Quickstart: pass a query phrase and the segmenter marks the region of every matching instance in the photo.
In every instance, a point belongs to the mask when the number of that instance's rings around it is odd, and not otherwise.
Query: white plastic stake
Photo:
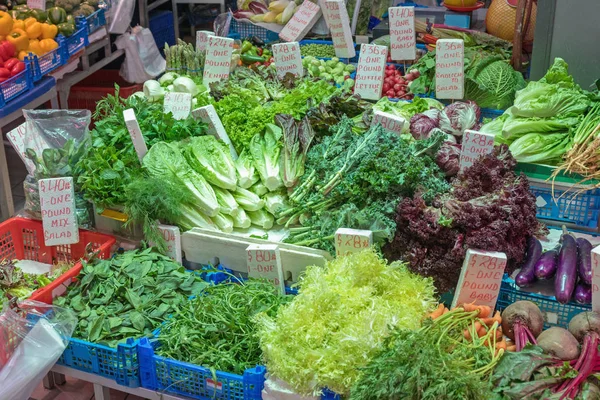
[[[164,97],[164,114],[171,112],[174,119],[178,120],[182,120],[187,118],[191,111],[192,98],[190,93],[172,92],[167,92]]]
[[[416,42],[415,19],[414,6],[408,6],[406,7],[389,7],[389,14],[390,44],[391,60],[414,60],[416,57]]]
[[[379,111],[375,111],[373,119],[372,118],[371,126],[375,126],[377,124],[381,124],[383,128],[389,131],[396,133],[400,135],[404,126],[406,122],[404,118],[385,112],[377,110]]]
[[[474,303],[478,305],[486,305],[495,308],[504,272],[507,262],[507,258],[505,254],[501,252],[494,252],[468,249],[465,258],[452,304],[452,308],[465,303]]]
[[[183,262],[182,261],[182,257],[181,236],[179,228],[175,226],[163,225],[157,225],[167,243],[167,250],[166,255],[179,263]]]
[[[354,93],[360,95],[362,99],[379,100],[381,96],[385,72],[385,68],[387,56],[387,47],[371,44],[362,44],[356,74]]]
[[[75,209],[75,198],[73,181],[73,177],[56,178],[42,179],[38,181],[38,187],[40,198],[40,205],[42,217],[44,240],[46,246],[50,246],[72,244],[79,242],[79,233]]]
[[[273,55],[275,62],[278,77],[283,78],[287,73],[291,73],[298,77],[303,77],[303,72],[302,59],[298,42],[291,42],[287,43],[276,44],[272,45]]]
[[[369,230],[362,230],[343,228],[339,228],[335,234],[335,239],[336,257],[344,256],[350,254],[359,252],[373,245],[373,232]]]
[[[343,0],[327,0],[325,3],[324,15],[330,29],[332,38],[334,45],[336,56],[340,58],[353,58],[356,54],[353,41],[349,18],[345,4]]]
[[[261,245],[253,244],[248,246],[246,250],[247,256],[248,276],[254,278],[263,278],[272,282],[276,288],[280,290],[281,294],[285,294],[285,284],[279,247],[276,245]]]
[[[141,163],[148,150],[147,146],[144,139],[133,109],[128,109],[123,111],[123,114],[126,125],[131,137],[136,152]]]
[[[222,141],[229,146],[232,157],[235,161],[238,157],[237,153],[227,134],[221,121],[213,105],[208,105],[196,109],[192,111],[192,116],[196,119],[200,119],[208,125],[208,134],[215,136],[218,140]]]
[[[291,42],[302,40],[319,19],[322,14],[321,7],[309,0],[305,0],[279,34],[280,40]]]
[[[592,268],[593,272],[592,281],[592,310],[597,313],[600,312],[600,245],[592,249]]]
[[[202,52],[206,50],[208,42],[208,37],[213,36],[215,36],[214,32],[210,31],[205,31],[201,30],[203,31],[197,31],[196,34],[196,50]]]
[[[223,80],[228,80],[231,66],[231,58],[233,50],[234,39],[215,36],[209,36],[208,41],[206,58],[203,76],[203,82],[207,88],[210,88],[209,83],[216,82]]]
[[[475,163],[479,157],[490,153],[493,151],[494,143],[494,135],[471,130],[466,130],[462,140],[460,159],[459,163],[461,172],[465,168],[469,167]]]
[[[439,39],[436,44],[436,98],[441,99],[462,99],[464,96],[464,43],[462,39]]]

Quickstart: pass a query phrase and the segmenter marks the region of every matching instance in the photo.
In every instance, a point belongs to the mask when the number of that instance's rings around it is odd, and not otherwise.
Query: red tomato
[[[389,84],[385,83],[383,85],[383,92],[386,93],[390,88]]]

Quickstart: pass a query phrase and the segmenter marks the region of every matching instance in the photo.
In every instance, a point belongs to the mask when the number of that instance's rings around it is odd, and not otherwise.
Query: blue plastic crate
[[[152,390],[169,392],[195,399],[240,400],[258,400],[262,399],[261,392],[264,386],[266,370],[262,365],[246,370],[243,375],[239,375],[218,371],[212,371],[208,368],[188,363],[177,361],[156,355],[155,350],[159,345],[158,341],[145,338],[138,343],[138,358],[140,362],[140,380],[142,387]]]
[[[278,33],[256,25],[250,23],[240,22],[232,18],[231,20],[229,32],[229,37],[240,39],[246,39],[244,38],[255,36],[262,40],[266,43],[274,42],[279,40],[279,35]]]
[[[96,11],[87,17],[86,16],[87,34],[89,35],[94,32],[101,28],[102,26],[106,25],[106,18],[104,9],[99,9]]]
[[[0,107],[4,107],[9,102],[17,97],[33,88],[33,74],[31,64],[30,62],[25,62],[25,70],[14,76],[0,83]]]
[[[129,338],[126,343],[119,344],[116,349],[74,338],[71,338],[67,347],[56,364],[62,365],[86,372],[98,375],[115,381],[121,385],[133,388],[140,387],[138,355],[138,341]]]
[[[495,119],[499,117],[504,114],[505,111],[503,110],[490,109],[486,108],[481,108],[481,117],[484,118]]]
[[[165,44],[172,46],[176,44],[173,15],[172,11],[162,10],[161,11],[153,12],[150,17],[149,24],[149,28],[153,36],[157,46],[161,53],[161,55],[164,51]]]
[[[66,64],[68,60],[68,52],[66,46],[67,46],[65,38],[59,37],[57,40],[59,47],[43,55],[39,56],[30,53],[28,57],[32,66],[33,76],[34,83],[42,79],[42,77],[52,72],[58,68]]]
[[[85,18],[81,17],[77,19],[76,26],[76,31],[70,37],[66,38],[59,34],[57,41],[63,39],[65,40],[66,48],[65,48],[67,59],[71,57],[84,48],[89,45],[87,29],[88,29]]]
[[[497,303],[495,309],[503,310],[514,302],[523,300],[530,301],[538,305],[544,317],[544,329],[554,326],[562,327],[566,329],[571,319],[579,313],[592,310],[590,305],[584,305],[573,302],[566,304],[561,304],[556,300],[554,296],[549,296],[523,291],[516,285],[515,281],[506,274],[503,278]]]

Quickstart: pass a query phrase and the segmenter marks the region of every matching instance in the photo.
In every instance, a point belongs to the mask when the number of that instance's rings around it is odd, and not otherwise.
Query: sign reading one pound
[[[274,44],[272,47],[278,77],[283,78],[287,73],[291,73],[297,77],[303,77],[303,68],[300,50],[298,42],[290,42],[288,43]]]
[[[416,57],[415,17],[414,7],[389,7],[390,45],[390,51],[392,60],[414,60]]]
[[[247,247],[247,260],[248,276],[252,278],[261,278],[266,279],[273,283],[274,286],[279,289],[282,294],[285,294],[285,285],[279,247],[276,245],[264,245],[252,244]]]
[[[73,178],[69,177],[58,178],[42,179],[38,181],[38,185],[43,226],[44,240],[46,246],[50,246],[72,244],[79,242],[79,233],[76,218]]]
[[[439,39],[436,44],[436,68],[435,72],[436,82],[436,98],[441,99],[462,99],[464,96],[464,42],[460,39]]]
[[[208,88],[210,83],[228,79],[230,71],[231,59],[234,43],[234,39],[226,38],[215,36],[209,36],[208,41],[206,58],[203,76],[203,82]]]
[[[356,74],[354,93],[360,95],[362,99],[377,100],[381,99],[381,95],[385,72],[385,65],[387,57],[387,47],[378,45],[368,44],[362,44]]]

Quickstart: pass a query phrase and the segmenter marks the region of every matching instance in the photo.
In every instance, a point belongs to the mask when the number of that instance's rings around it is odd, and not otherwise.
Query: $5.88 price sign
[[[366,230],[360,230],[343,228],[339,228],[335,234],[335,238],[336,256],[343,256],[361,251],[362,250],[371,246],[373,242],[373,235],[372,231]]]
[[[285,292],[285,285],[279,249],[277,245],[249,245],[246,250],[247,254],[247,258],[248,276],[252,278],[261,278],[266,279],[272,282],[274,286],[278,288],[283,295]]]

